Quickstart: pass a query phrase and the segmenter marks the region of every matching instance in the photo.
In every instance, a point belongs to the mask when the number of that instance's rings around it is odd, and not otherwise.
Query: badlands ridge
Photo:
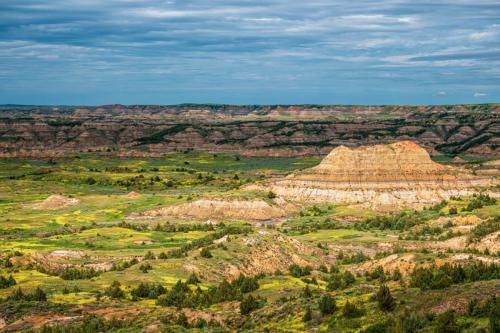
[[[475,175],[463,169],[444,165],[432,161],[427,151],[414,142],[404,141],[385,145],[362,146],[358,148],[350,148],[343,146],[333,149],[318,166],[290,175],[283,179],[276,180],[257,186],[263,189],[270,189],[278,195],[288,199],[303,201],[332,202],[346,204],[359,204],[376,210],[396,210],[402,207],[408,207],[417,209],[436,204],[453,196],[470,195],[495,185],[497,181],[491,178]]]

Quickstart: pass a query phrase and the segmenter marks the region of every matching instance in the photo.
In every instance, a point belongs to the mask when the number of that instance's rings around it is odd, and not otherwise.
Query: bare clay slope
[[[289,176],[271,184],[272,190],[282,196],[297,200],[334,202],[348,204],[361,204],[368,207],[380,210],[394,210],[404,207],[421,208],[429,205],[438,203],[455,195],[469,195],[481,189],[490,187],[497,182],[491,178],[475,176],[462,169],[439,164],[431,160],[428,153],[416,143],[404,141],[386,145],[363,146],[353,149],[342,146],[335,149],[317,166]]]
[[[131,106],[113,105],[97,107],[42,107],[0,106],[0,157],[55,157],[72,152],[95,150],[126,157],[160,156],[168,152],[189,149],[232,152],[247,156],[302,156],[325,155],[334,147],[341,145],[354,146],[411,140],[418,143],[431,153],[484,155],[492,157],[500,155],[499,121],[500,105],[496,104],[479,105],[427,106],[333,106],[323,105],[280,106],[181,105],[173,106]]]

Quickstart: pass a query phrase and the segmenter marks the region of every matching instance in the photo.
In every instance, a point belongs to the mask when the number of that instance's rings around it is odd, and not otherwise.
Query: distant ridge
[[[127,106],[115,104],[93,107],[73,106],[3,106],[0,113],[0,157],[51,158],[77,152],[99,152],[125,157],[159,157],[169,152],[190,150],[194,149],[212,152],[229,152],[245,156],[272,156],[279,157],[302,156],[324,156],[333,148],[342,145],[349,147],[409,140],[416,142],[433,155],[444,154],[450,155],[465,154],[495,157],[500,155],[499,126],[500,104],[491,104],[440,106],[371,106],[311,105],[275,106],[255,105],[242,106],[211,104],[181,104],[173,106]]]

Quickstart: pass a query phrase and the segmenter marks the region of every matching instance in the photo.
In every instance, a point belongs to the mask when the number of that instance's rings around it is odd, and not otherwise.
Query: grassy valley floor
[[[319,158],[246,158],[224,153],[213,154],[188,151],[154,159],[120,159],[85,153],[44,161],[0,159],[0,330],[7,332],[286,332],[500,332],[500,203],[486,195],[458,197],[418,212],[411,210],[382,214],[362,207],[287,201],[270,192],[249,190],[247,185],[283,176],[319,164]],[[205,205],[218,205],[226,200],[230,202],[226,217],[211,216],[201,219]],[[254,208],[277,212],[274,218],[250,217],[245,210]],[[464,167],[481,170],[483,161],[467,156]],[[182,210],[162,209],[182,205]]]

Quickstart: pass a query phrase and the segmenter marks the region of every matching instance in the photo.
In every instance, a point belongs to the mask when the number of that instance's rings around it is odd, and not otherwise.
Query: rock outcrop
[[[114,105],[84,108],[74,107],[44,107],[0,106],[0,157],[55,158],[68,153],[94,151],[124,157],[157,157],[169,152],[190,149],[218,152],[232,152],[247,156],[302,156],[325,155],[333,148],[340,145],[354,146],[411,140],[417,142],[433,154],[468,154],[490,156],[500,156],[499,120],[500,104],[483,105],[421,106],[412,107],[402,106],[250,106],[213,105],[131,106]]]
[[[332,202],[346,204],[361,204],[367,207],[379,210],[393,210],[403,207],[419,208],[438,203],[455,195],[470,195],[481,189],[494,185],[496,181],[491,178],[475,176],[463,169],[442,165],[432,161],[426,151],[417,144],[409,141],[405,141],[386,145],[363,146],[353,149],[342,146],[334,149],[318,166],[290,175],[284,179],[267,184],[278,195],[295,200]]]
[[[272,205],[263,200],[246,200],[240,199],[236,200],[210,199],[201,199],[195,201],[151,210],[137,214],[132,214],[131,217],[154,218],[166,217],[170,216],[183,218],[206,219],[216,219],[220,220],[227,219],[239,219],[254,220],[258,221],[275,219],[287,216],[287,210],[283,207]]]
[[[130,192],[124,196],[125,198],[130,199],[137,199],[142,198],[142,195],[140,193],[133,191]]]
[[[60,195],[52,195],[48,197],[48,198],[41,202],[33,205],[34,210],[35,209],[56,209],[65,207],[75,205],[79,203],[79,200],[75,198],[70,198]]]

